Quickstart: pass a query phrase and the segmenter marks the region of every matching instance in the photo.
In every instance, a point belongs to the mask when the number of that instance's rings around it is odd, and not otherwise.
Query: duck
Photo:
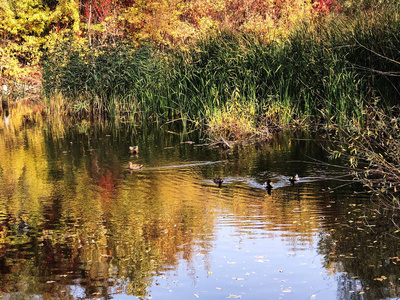
[[[140,164],[135,164],[131,162],[129,162],[129,169],[132,170],[138,170],[142,168],[144,166]]]
[[[289,179],[289,180],[293,185],[297,180],[298,182],[299,178],[298,174],[292,174]]]
[[[220,177],[215,177],[213,180],[213,181],[216,185],[217,183],[220,188],[221,188],[223,181],[224,180]]]
[[[271,189],[275,186],[274,185],[271,180],[268,179],[264,184],[264,187],[267,189]]]
[[[129,150],[131,154],[138,154],[139,152],[138,146],[137,145],[135,146],[129,146]]]

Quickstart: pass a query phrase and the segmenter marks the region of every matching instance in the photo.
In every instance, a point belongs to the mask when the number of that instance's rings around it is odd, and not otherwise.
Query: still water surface
[[[206,142],[197,132],[185,133],[169,128],[126,128],[109,126],[93,127],[83,123],[67,128],[53,124],[13,124],[2,121],[0,127],[0,298],[5,299],[327,299],[395,299],[399,296],[399,234],[390,219],[372,211],[370,197],[362,193],[359,186],[347,182],[351,179],[343,169],[315,163],[315,159],[333,164],[315,140],[305,133],[286,133],[276,136],[272,142],[223,151],[202,146]],[[127,169],[130,162],[143,164],[143,169],[134,172]],[[269,193],[262,185],[269,178],[276,185]],[[293,185],[287,180],[292,173],[298,173],[301,179]],[[225,179],[221,189],[211,180],[218,175]],[[127,148],[131,145],[139,145],[139,154],[132,156]]]

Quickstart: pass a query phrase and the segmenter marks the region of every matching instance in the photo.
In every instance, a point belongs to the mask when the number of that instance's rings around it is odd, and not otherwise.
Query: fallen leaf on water
[[[381,281],[385,280],[387,278],[384,276],[379,277],[381,278],[374,278],[374,280]]]

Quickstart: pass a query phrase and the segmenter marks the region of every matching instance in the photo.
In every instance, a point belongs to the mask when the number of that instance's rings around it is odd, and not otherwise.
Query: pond
[[[0,298],[7,299],[332,299],[394,299],[399,297],[400,234],[390,218],[373,209],[371,198],[336,161],[331,161],[321,146],[322,141],[305,132],[287,132],[279,134],[269,143],[244,146],[225,151],[204,146],[208,141],[198,131],[170,126],[152,126],[132,127],[112,124],[94,126],[83,122],[67,127],[44,120],[35,124],[26,120],[18,122],[3,116],[0,125]],[[295,172],[301,178],[292,185],[287,178]],[[144,165],[141,170],[129,170],[129,162]],[[268,178],[276,185],[268,191],[263,185]],[[217,175],[224,179],[221,188],[212,181]],[[130,154],[130,145],[138,145],[139,154]]]

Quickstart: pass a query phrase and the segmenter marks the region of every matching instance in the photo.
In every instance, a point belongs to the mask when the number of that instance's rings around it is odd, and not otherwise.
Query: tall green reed
[[[263,121],[271,112],[280,113],[279,122],[286,124],[300,119],[308,122],[341,123],[344,116],[362,121],[364,104],[377,96],[386,101],[386,105],[393,105],[398,97],[399,77],[392,76],[399,68],[399,38],[400,24],[398,10],[389,12],[384,10],[375,14],[371,13],[367,23],[365,14],[343,21],[339,18],[312,25],[305,24],[293,32],[286,41],[267,43],[260,41],[256,37],[226,30],[197,40],[185,50],[171,49],[162,52],[151,46],[136,48],[126,43],[93,48],[80,48],[70,44],[62,44],[57,51],[47,54],[43,60],[43,86],[48,95],[57,91],[72,101],[77,109],[88,106],[79,105],[86,101],[94,113],[105,112],[108,117],[130,120],[147,119],[185,119],[201,121],[226,106],[233,97],[244,105],[251,103],[257,109],[258,121]]]

